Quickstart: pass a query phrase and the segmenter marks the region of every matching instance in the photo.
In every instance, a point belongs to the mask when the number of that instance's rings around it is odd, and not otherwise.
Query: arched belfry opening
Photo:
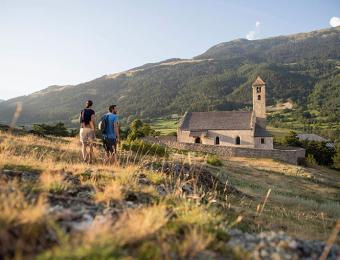
[[[241,139],[238,135],[235,140],[235,144],[238,145],[240,145],[241,141]]]
[[[198,144],[202,143],[201,142],[201,138],[200,137],[196,137],[195,139],[195,143]]]

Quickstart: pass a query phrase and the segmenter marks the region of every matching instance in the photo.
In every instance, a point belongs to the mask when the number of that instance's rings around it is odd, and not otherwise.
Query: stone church
[[[210,145],[232,146],[246,147],[264,149],[273,149],[273,137],[266,129],[266,104],[265,100],[266,96],[266,88],[265,83],[259,76],[255,81],[252,85],[253,99],[253,111],[227,111],[205,112],[186,112],[182,119],[181,119],[177,133],[177,141],[184,143],[198,143]]]

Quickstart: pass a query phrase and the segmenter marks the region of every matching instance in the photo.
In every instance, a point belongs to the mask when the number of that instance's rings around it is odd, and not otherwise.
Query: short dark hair
[[[88,100],[87,102],[86,100],[86,107],[88,108],[92,106],[93,105],[93,101],[92,100]]]
[[[113,111],[116,107],[116,105],[110,105],[109,107],[109,111],[112,112],[113,112]]]

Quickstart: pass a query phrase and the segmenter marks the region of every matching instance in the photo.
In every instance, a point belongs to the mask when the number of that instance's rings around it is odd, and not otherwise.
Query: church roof
[[[188,130],[192,131],[203,130],[251,130],[252,112],[250,111],[245,112],[241,111],[217,111],[215,112],[189,112],[185,114],[180,124],[179,128],[182,130]]]
[[[257,124],[255,124],[255,131],[254,136],[257,137],[273,137],[273,135],[264,128]]]
[[[260,78],[262,77],[258,76],[252,85],[255,86],[260,86],[265,85],[265,82]]]

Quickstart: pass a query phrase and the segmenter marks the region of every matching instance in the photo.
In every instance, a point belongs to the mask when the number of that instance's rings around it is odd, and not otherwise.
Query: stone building
[[[177,133],[177,141],[183,143],[198,143],[212,145],[245,147],[265,149],[273,149],[273,137],[266,129],[266,88],[265,83],[259,76],[252,85],[253,99],[253,111],[227,111],[205,112],[186,112],[180,122]]]

